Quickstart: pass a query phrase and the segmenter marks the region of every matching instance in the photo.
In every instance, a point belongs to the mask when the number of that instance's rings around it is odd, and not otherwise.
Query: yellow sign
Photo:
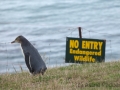
[[[92,39],[88,39],[74,38],[68,38],[67,36],[66,43],[66,62],[97,62],[95,61],[101,62],[105,60],[105,40]]]

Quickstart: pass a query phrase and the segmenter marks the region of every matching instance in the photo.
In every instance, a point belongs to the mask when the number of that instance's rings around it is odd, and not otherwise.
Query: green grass
[[[75,64],[68,66],[57,68],[48,69],[44,75],[45,76],[38,76],[40,75],[32,76],[27,72],[24,72],[11,74],[5,73],[7,74],[1,74],[0,77],[0,90],[120,90],[120,62],[118,61],[116,62],[98,63],[80,64]]]

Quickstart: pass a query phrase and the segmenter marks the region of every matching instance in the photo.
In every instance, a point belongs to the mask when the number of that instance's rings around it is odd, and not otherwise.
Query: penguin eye
[[[21,38],[21,36],[18,36],[17,39]]]
[[[14,40],[19,41],[20,39],[20,37],[18,37]]]

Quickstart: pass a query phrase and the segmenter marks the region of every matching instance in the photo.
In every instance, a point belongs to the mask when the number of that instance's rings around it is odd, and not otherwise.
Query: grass
[[[38,76],[40,75],[32,76],[27,72],[24,72],[11,74],[7,73],[5,74],[1,74],[0,77],[0,90],[120,90],[120,62],[118,61],[116,62],[96,63],[82,64],[75,64],[68,66],[56,68],[48,69],[44,75],[45,76]]]

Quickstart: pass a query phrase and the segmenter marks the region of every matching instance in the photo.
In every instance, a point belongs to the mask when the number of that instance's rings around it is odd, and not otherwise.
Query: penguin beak
[[[15,41],[10,42],[13,43],[15,43]]]

